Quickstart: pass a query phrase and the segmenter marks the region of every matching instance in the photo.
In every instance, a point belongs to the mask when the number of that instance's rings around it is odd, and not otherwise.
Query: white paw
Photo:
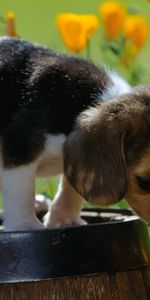
[[[33,219],[19,220],[13,220],[11,223],[10,220],[8,222],[4,221],[4,230],[7,231],[23,231],[30,230],[28,231],[35,230],[40,230],[45,229],[44,225],[36,218],[31,218]]]
[[[57,228],[70,227],[74,227],[78,226],[85,225],[87,224],[85,220],[84,220],[78,215],[74,216],[76,217],[71,218],[61,215],[60,216],[57,212],[56,214],[50,211],[48,212],[47,212],[43,219],[44,226],[47,228]]]

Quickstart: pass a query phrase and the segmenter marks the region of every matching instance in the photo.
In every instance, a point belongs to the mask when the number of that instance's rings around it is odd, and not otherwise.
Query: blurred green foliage
[[[92,14],[99,16],[99,11],[98,7],[100,3],[105,2],[101,0],[86,1],[88,0],[57,0],[53,1],[47,0],[43,2],[39,0],[28,0],[24,1],[14,0],[2,0],[0,3],[0,14],[3,18],[8,11],[12,10],[15,14],[17,31],[20,37],[38,43],[43,44],[61,51],[68,52],[64,45],[55,24],[57,14],[69,12],[73,13]],[[132,70],[132,66],[131,64],[129,72],[124,70],[117,64],[115,56],[110,55],[101,47],[103,42],[100,33],[102,24],[100,22],[100,29],[93,35],[90,45],[90,54],[93,60],[97,63],[103,63],[109,66],[113,66],[124,76],[130,80],[129,76],[130,72],[135,72],[137,75],[137,70]],[[143,82],[148,82],[150,79],[149,65],[148,63],[150,55],[150,40],[139,54],[136,67],[139,71],[138,74]],[[130,12],[138,12],[146,17],[150,21],[150,3],[146,0],[131,1],[129,0],[123,0],[122,3],[127,4]],[[81,55],[85,58],[87,55],[87,50],[84,50]],[[3,27],[0,25],[0,34],[3,34]],[[137,82],[140,80],[137,77]]]

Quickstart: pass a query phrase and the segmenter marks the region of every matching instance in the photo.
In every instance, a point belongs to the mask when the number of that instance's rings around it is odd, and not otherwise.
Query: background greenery
[[[21,0],[23,1],[15,0],[4,0],[0,2],[0,12],[2,16],[5,16],[8,11],[11,10],[15,13],[17,31],[20,36],[28,40],[38,43],[43,44],[61,51],[67,51],[63,43],[55,24],[55,19],[57,14],[64,12],[64,13],[68,12],[88,14],[88,13],[97,15],[99,18],[99,11],[98,7],[100,3],[105,2],[101,0],[44,0],[43,2],[39,0]],[[95,34],[92,38],[91,43],[91,53],[92,59],[100,63],[104,62],[108,65],[110,63],[104,60],[104,56],[100,48],[101,41],[100,36],[101,25],[100,28]],[[129,0],[123,0],[122,3],[126,3],[130,8],[138,10],[145,16],[150,20],[150,3],[146,0],[131,1]],[[150,57],[150,40],[141,52],[138,58],[139,62],[144,66],[147,71],[147,73],[143,79],[144,82],[150,79],[148,62]],[[86,50],[82,52],[82,56],[86,56]],[[1,27],[1,34],[3,34],[3,30]]]
[[[97,15],[99,17],[98,5],[105,1],[97,0],[43,0],[45,1],[37,0],[4,0],[0,2],[0,15],[4,17],[8,11],[12,11],[15,13],[16,29],[19,36],[25,39],[48,46],[61,51],[67,52],[67,51],[60,36],[55,24],[55,19],[57,14],[64,12],[88,14],[88,13]],[[141,82],[149,82],[150,80],[149,64],[150,56],[150,42],[149,40],[138,56],[137,63],[137,68],[139,64],[140,75],[142,75]],[[90,48],[90,53],[92,58],[96,63],[109,64],[101,48],[101,44],[102,42],[100,33],[101,27],[100,27],[91,39]],[[39,193],[44,193],[53,198],[58,182],[58,178],[48,179],[38,179],[36,182],[36,191]],[[132,1],[130,0],[121,1],[127,4],[131,7],[137,9],[150,20],[150,3],[145,0]],[[128,72],[126,72],[118,65],[115,66],[122,75],[128,79]],[[4,34],[4,29],[2,25],[0,25],[0,35]],[[87,52],[85,49],[81,54],[83,57],[87,57]],[[126,204],[123,200],[118,206],[126,206]],[[142,67],[145,72],[142,73]],[[112,60],[111,63],[113,65]]]

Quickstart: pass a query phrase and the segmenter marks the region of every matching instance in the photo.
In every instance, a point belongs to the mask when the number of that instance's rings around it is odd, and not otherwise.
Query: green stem
[[[86,56],[89,61],[91,58],[91,47],[90,40],[88,40],[86,51]]]

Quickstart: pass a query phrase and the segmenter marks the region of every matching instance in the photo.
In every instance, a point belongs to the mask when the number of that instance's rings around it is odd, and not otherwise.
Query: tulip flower
[[[132,41],[135,46],[139,49],[144,45],[148,37],[149,31],[149,25],[145,17],[141,15],[128,15],[126,19],[124,25],[123,31],[126,38],[128,40]]]
[[[92,15],[83,15],[68,13],[63,13],[65,14],[60,14],[57,16],[56,23],[58,28],[67,47],[68,48],[72,51],[78,53],[82,50],[87,47],[88,43],[88,42],[90,38],[97,28],[99,24],[98,19],[96,16]]]
[[[85,28],[85,32],[86,32],[88,38],[90,38],[95,32],[99,25],[99,21],[97,17],[94,15],[80,15],[81,22],[82,22]]]
[[[126,9],[124,5],[115,1],[109,1],[102,3],[99,7],[100,11],[104,24],[105,29],[105,33],[108,39],[116,39],[121,32],[123,28],[124,21],[126,14]]]

